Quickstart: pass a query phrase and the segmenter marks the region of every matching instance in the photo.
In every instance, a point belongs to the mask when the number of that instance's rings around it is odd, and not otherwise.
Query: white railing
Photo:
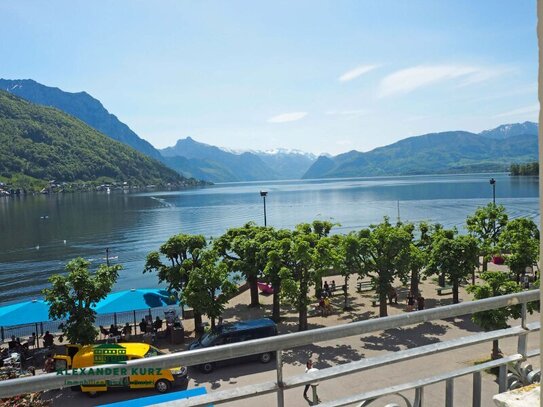
[[[399,362],[507,337],[518,337],[518,353],[498,360],[403,384],[347,397],[343,399],[327,402],[322,406],[343,406],[366,400],[365,404],[378,397],[410,389],[416,389],[415,407],[422,405],[424,386],[442,381],[446,382],[446,407],[453,406],[453,378],[473,374],[473,406],[481,406],[481,371],[491,367],[500,366],[499,390],[506,390],[507,372],[507,363],[517,362],[539,354],[539,349],[527,352],[527,334],[540,330],[540,322],[528,324],[526,320],[527,303],[539,300],[539,289],[524,292],[409,313],[300,332],[216,347],[176,353],[126,362],[126,368],[138,367],[171,368],[181,365],[192,366],[215,361],[270,352],[276,352],[276,380],[217,392],[164,404],[166,406],[204,406],[212,403],[216,404],[273,393],[277,393],[277,405],[283,407],[285,390]],[[377,356],[335,366],[310,373],[283,378],[282,351],[321,342],[435,320],[459,316],[522,303],[521,325],[510,328],[477,334],[433,344]],[[14,379],[0,382],[0,398],[37,391],[64,387],[66,380],[76,379],[52,373],[26,378]],[[97,376],[86,376],[84,380],[102,380],[116,377],[114,373]],[[100,365],[103,369],[120,367],[117,365]]]

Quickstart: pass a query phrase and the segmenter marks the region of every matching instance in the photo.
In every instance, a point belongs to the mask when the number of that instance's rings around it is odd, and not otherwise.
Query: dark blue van
[[[189,350],[204,348],[208,347],[235,343],[277,335],[277,326],[271,319],[267,318],[254,320],[242,321],[218,325],[214,328],[189,345]],[[257,359],[262,363],[267,363],[271,361],[273,357],[272,351],[260,354],[242,358],[237,358],[215,362],[206,363],[199,366],[200,370],[205,373],[209,373],[213,371],[216,366],[239,362],[243,360]]]

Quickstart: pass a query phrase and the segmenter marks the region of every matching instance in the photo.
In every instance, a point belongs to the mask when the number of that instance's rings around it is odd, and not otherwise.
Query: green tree
[[[405,284],[408,276],[410,261],[410,253],[412,238],[410,229],[401,224],[394,226],[390,224],[389,220],[386,216],[383,222],[376,226],[372,226],[368,229],[364,229],[358,232],[358,239],[360,244],[359,255],[360,261],[362,265],[361,269],[366,273],[371,276],[379,298],[380,306],[380,317],[388,316],[387,305],[387,296],[391,289],[395,279],[398,278]]]
[[[329,222],[323,221],[315,221],[311,224],[299,224],[290,237],[282,240],[278,255],[284,260],[284,265],[279,273],[282,280],[282,296],[296,308],[299,313],[299,331],[307,330],[307,309],[311,302],[309,291],[312,286],[320,287],[321,278],[324,273],[333,263],[331,256],[332,246],[328,235],[333,225]]]
[[[505,258],[505,262],[509,267],[512,272],[516,274],[516,281],[520,282],[521,276],[524,276],[527,267],[531,267],[537,262],[539,255],[539,231],[536,224],[530,219],[526,218],[518,218],[509,222],[504,229],[499,238],[499,247],[506,254]]]
[[[212,250],[202,250],[197,255],[199,261],[191,271],[191,275],[181,294],[182,301],[187,304],[200,314],[208,316],[211,321],[211,326],[215,327],[215,320],[223,313],[225,305],[237,289],[236,284],[230,280],[228,269],[225,263],[218,261],[218,257],[216,252]]]
[[[43,290],[45,301],[49,303],[49,318],[54,319],[66,319],[62,329],[63,333],[71,344],[93,344],[98,332],[94,325],[96,313],[92,307],[108,295],[117,279],[119,270],[123,267],[119,265],[111,266],[101,265],[94,274],[89,273],[88,268],[91,263],[81,258],[76,258],[66,265],[67,275],[55,274],[49,278],[52,287]]]
[[[201,266],[199,256],[201,250],[205,248],[207,244],[205,237],[201,235],[178,234],[169,238],[165,243],[161,245],[159,251],[155,251],[148,254],[146,260],[143,272],[158,272],[159,283],[166,282],[169,290],[174,290],[178,292],[182,292],[184,288],[189,282],[193,271]],[[195,329],[199,332],[202,332],[202,316],[199,311],[195,309],[194,314]],[[166,264],[162,262],[161,256],[165,256],[167,260]]]
[[[490,202],[487,206],[478,208],[473,215],[467,217],[466,223],[468,231],[477,239],[479,247],[480,253],[483,257],[483,272],[487,270],[487,264],[491,256],[495,251],[498,241],[499,236],[506,225],[508,221],[508,216],[503,205],[496,205]]]
[[[478,300],[522,291],[520,285],[510,280],[507,275],[501,272],[492,271],[480,274],[483,282],[477,285],[473,284],[467,287],[467,292],[473,294],[475,300]],[[472,317],[473,322],[486,331],[509,328],[508,319],[512,318],[516,319],[520,318],[521,312],[521,307],[519,304],[476,313]],[[496,338],[493,343],[491,358],[497,359],[503,356],[499,348],[499,342]]]
[[[471,236],[453,236],[449,233],[444,233],[439,236],[434,244],[430,253],[429,264],[429,269],[443,273],[452,285],[453,297],[453,303],[459,303],[459,285],[473,273],[478,263],[478,247],[476,239]]]
[[[288,252],[287,248],[290,246],[292,231],[284,229],[276,230],[268,228],[270,235],[267,241],[262,245],[266,246],[260,251],[260,255],[266,257],[266,265],[263,272],[264,278],[267,282],[272,284],[273,290],[272,318],[275,322],[279,322],[281,317],[280,312],[282,284],[282,275],[288,275],[289,270],[285,268],[289,266],[289,259],[284,257]]]
[[[366,272],[363,264],[361,260],[361,247],[360,242],[355,232],[352,232],[346,235],[335,235],[331,237],[332,250],[331,254],[333,261],[334,270],[338,271],[344,278],[344,285],[348,286],[350,275],[357,274],[360,279],[366,276]],[[344,289],[344,309],[348,309],[348,291]]]
[[[267,263],[266,256],[262,255],[262,250],[269,247],[263,245],[269,237],[268,228],[259,226],[251,222],[239,228],[231,228],[223,235],[214,241],[214,247],[227,265],[230,272],[241,272],[246,279],[249,285],[251,300],[249,307],[259,307],[258,278],[262,275]]]

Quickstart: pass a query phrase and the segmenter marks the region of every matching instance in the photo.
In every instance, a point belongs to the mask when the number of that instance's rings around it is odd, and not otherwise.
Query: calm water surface
[[[0,198],[0,304],[38,297],[41,289],[47,286],[47,277],[62,270],[67,261],[79,256],[89,259],[94,267],[104,261],[106,246],[117,262],[123,265],[115,290],[158,286],[155,274],[142,274],[146,253],[156,249],[170,236],[179,232],[218,236],[231,227],[240,226],[249,221],[263,224],[263,206],[259,191],[263,189],[269,191],[266,203],[268,225],[290,229],[298,223],[318,219],[329,220],[342,224],[335,230],[342,232],[358,229],[380,221],[385,215],[394,220],[398,217],[398,200],[401,220],[416,222],[424,220],[462,229],[466,218],[479,206],[485,205],[493,198],[489,178],[496,178],[496,201],[507,208],[510,217],[527,216],[539,223],[538,179],[532,177],[514,178],[504,174],[470,174],[465,175],[389,177],[330,180],[304,180],[221,184],[205,188],[171,192],[121,193],[94,193],[12,198]]]

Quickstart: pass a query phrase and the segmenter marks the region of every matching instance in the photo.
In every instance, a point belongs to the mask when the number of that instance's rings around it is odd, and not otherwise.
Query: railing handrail
[[[322,328],[306,331],[287,334],[216,347],[174,353],[150,358],[127,362],[128,367],[139,367],[172,368],[180,365],[189,366],[199,365],[203,363],[240,357],[267,352],[279,351],[315,343],[374,332],[398,327],[474,313],[539,300],[539,290],[529,290],[521,293],[517,293],[475,301],[472,301],[382,318],[354,322],[342,325]],[[55,374],[47,374],[31,377],[0,381],[0,397],[4,397],[31,392],[58,388],[63,387],[66,377]],[[116,368],[120,365],[101,365],[100,368]],[[100,379],[116,377],[112,375],[99,375]],[[88,376],[89,381],[94,376]]]

